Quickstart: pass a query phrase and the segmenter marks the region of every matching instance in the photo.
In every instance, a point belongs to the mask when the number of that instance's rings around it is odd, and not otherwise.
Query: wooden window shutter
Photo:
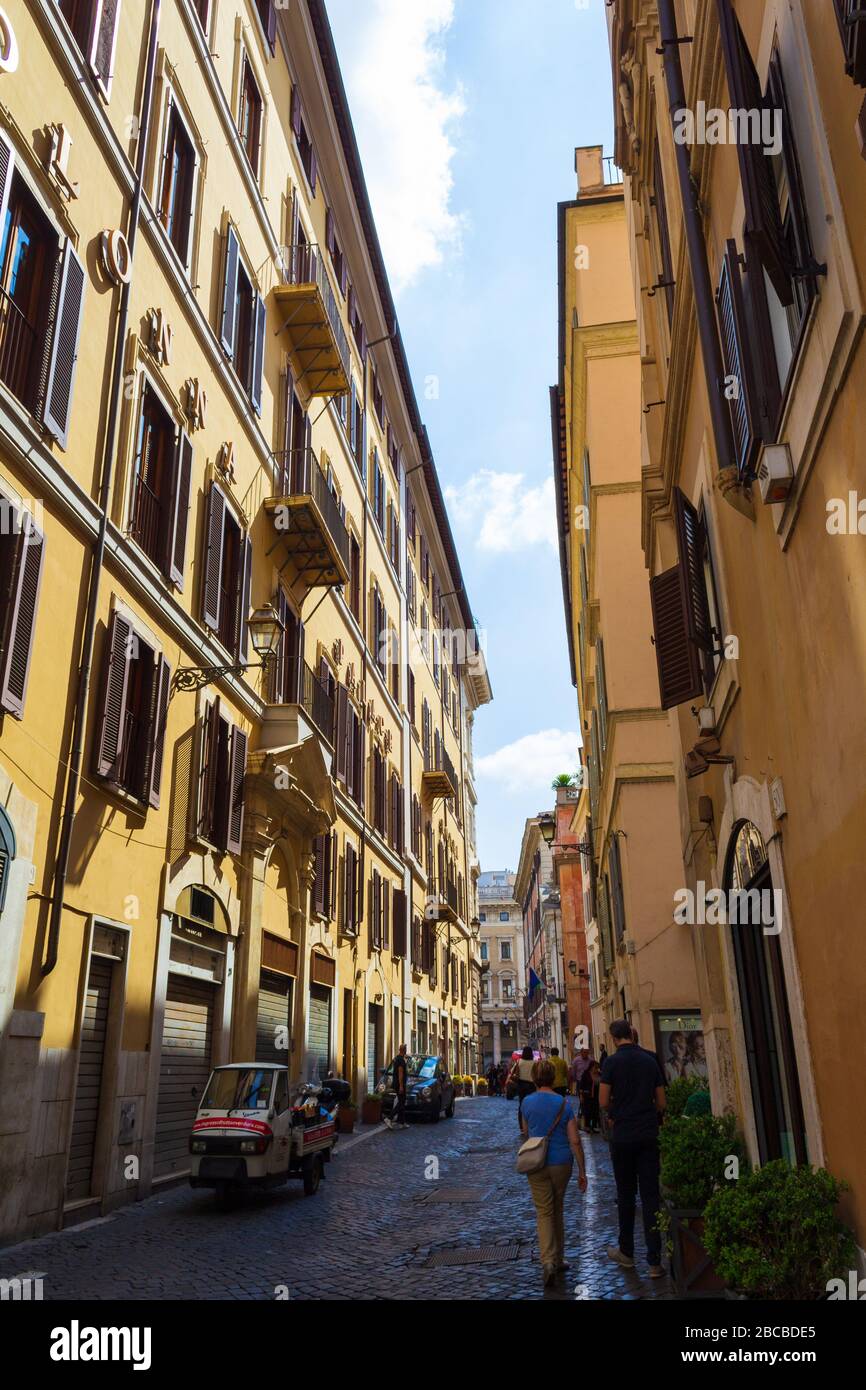
[[[389,880],[383,879],[381,884],[382,896],[382,943],[383,949],[389,949],[390,945],[390,907],[391,885]]]
[[[235,725],[231,731],[230,753],[228,827],[226,850],[230,853],[241,854],[244,810],[244,785],[246,772],[247,750],[248,739],[246,734]]]
[[[46,428],[63,448],[67,448],[73,389],[77,365],[86,278],[85,267],[68,238],[61,254],[59,270],[59,286],[51,333],[42,419]]]
[[[240,584],[237,627],[238,631],[238,644],[237,651],[239,663],[247,664],[248,659],[249,637],[249,620],[251,600],[253,545],[248,533],[243,539],[239,577]]]
[[[233,228],[230,224],[227,228],[223,302],[220,332],[221,345],[229,358],[233,358],[234,346],[237,289],[239,258],[239,242]]]
[[[170,685],[170,666],[163,656],[158,661],[153,684],[153,694],[149,736],[150,751],[147,784],[148,800],[151,807],[158,808],[160,803],[160,793],[166,729],[168,716]]]
[[[277,21],[275,0],[267,0],[266,37],[271,53],[275,55],[276,47],[276,35]]]
[[[363,720],[359,717],[357,723],[357,759],[355,773],[355,799],[361,810],[365,809],[366,799],[366,729]]]
[[[702,561],[702,526],[696,510],[678,489],[674,490],[674,505],[679,557],[677,566],[653,578],[650,585],[656,651],[662,709],[670,708],[703,695],[703,654],[712,650],[713,641]]]
[[[621,860],[618,834],[614,833],[610,839],[609,867],[612,896],[611,902],[616,945],[622,940],[625,930],[625,915]]]
[[[667,282],[664,289],[669,324],[672,323],[674,306],[674,276],[669,222],[659,140],[657,134],[654,141],[653,160],[653,191],[661,257],[660,279]]]
[[[762,434],[759,398],[741,279],[741,260],[735,241],[728,240],[726,247],[716,299],[721,341],[727,376],[735,382],[726,388],[730,410],[737,466],[741,476],[750,472],[755,462]]]
[[[262,411],[266,322],[266,306],[262,297],[256,293],[254,300],[253,323],[253,346],[250,391],[250,399],[256,414],[260,416]]]
[[[302,103],[298,86],[294,84],[291,95],[291,126],[296,139],[300,139],[302,128]]]
[[[130,662],[135,642],[132,626],[119,612],[114,611],[106,636],[103,684],[95,762],[97,774],[110,779],[116,777],[123,744],[123,734],[127,704]]]
[[[319,835],[314,838],[313,847],[315,867],[315,877],[313,887],[313,911],[319,915],[324,915],[326,896],[326,835]]]
[[[97,0],[92,31],[89,59],[91,69],[107,99],[110,95],[116,49],[121,0]]]
[[[863,0],[834,0],[834,5],[845,55],[845,71],[858,86],[866,87],[866,9],[863,4]]]
[[[335,757],[335,769],[337,779],[345,785],[347,764],[346,743],[347,709],[348,695],[345,687],[341,684],[337,687],[336,708]]]
[[[13,146],[4,132],[0,131],[0,228],[5,227],[6,217],[11,186],[15,163],[15,158]]]
[[[760,144],[738,139],[736,146],[744,197],[747,234],[754,244],[782,304],[790,305],[794,299],[776,186],[771,165]],[[759,78],[730,0],[716,0],[731,109],[762,112],[764,104]]]
[[[209,495],[205,532],[206,550],[202,575],[202,621],[213,630],[219,629],[220,616],[224,534],[225,529],[226,499],[218,484],[212,482]]]
[[[0,708],[19,718],[23,716],[35,630],[35,622],[43,571],[45,548],[44,537],[29,517],[16,513],[15,525],[19,528],[14,538],[9,592],[2,596],[5,609],[4,630],[2,640],[2,666],[0,670]],[[12,516],[11,505],[6,514]]]
[[[329,255],[333,258],[336,252],[336,235],[334,217],[331,209],[329,206],[326,211],[326,244]]]
[[[408,953],[407,948],[407,900],[406,893],[400,889],[395,889],[393,895],[393,955],[406,959]]]
[[[190,436],[183,430],[179,430],[175,460],[171,506],[171,522],[168,538],[167,572],[171,581],[182,591],[183,586],[190,499],[193,448]]]
[[[332,831],[329,837],[329,862],[328,885],[329,892],[328,915],[331,920],[335,919],[337,906],[338,849],[338,837],[336,831]]]
[[[781,112],[782,128],[782,156],[788,183],[790,223],[794,239],[797,265],[789,268],[797,279],[805,285],[808,304],[817,296],[816,274],[826,271],[826,266],[820,268],[815,262],[810,232],[805,191],[796,147],[796,143],[779,53],[775,50],[771,57],[768,72],[768,98],[771,109]],[[866,17],[866,5],[861,11]]]

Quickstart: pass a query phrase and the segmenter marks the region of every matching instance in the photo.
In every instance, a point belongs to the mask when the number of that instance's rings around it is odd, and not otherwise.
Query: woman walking
[[[539,1060],[532,1068],[536,1091],[523,1101],[522,1131],[529,1138],[548,1139],[545,1166],[527,1174],[536,1213],[539,1248],[545,1287],[551,1284],[559,1273],[568,1269],[564,1249],[564,1197],[576,1159],[578,1167],[578,1185],[581,1192],[586,1192],[587,1184],[584,1156],[576,1118],[567,1097],[562,1097],[554,1091],[555,1070],[548,1060]]]
[[[517,1086],[518,1106],[518,1123],[522,1128],[522,1108],[524,1100],[535,1091],[535,1084],[533,1078],[533,1049],[527,1045],[522,1050],[521,1058],[514,1063],[508,1080]]]

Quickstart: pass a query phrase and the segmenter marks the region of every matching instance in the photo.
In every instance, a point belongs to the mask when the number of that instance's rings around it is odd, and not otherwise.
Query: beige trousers
[[[564,1261],[564,1199],[568,1183],[572,1175],[573,1164],[568,1163],[546,1166],[537,1172],[527,1175],[536,1212],[540,1258],[543,1266],[557,1266]]]

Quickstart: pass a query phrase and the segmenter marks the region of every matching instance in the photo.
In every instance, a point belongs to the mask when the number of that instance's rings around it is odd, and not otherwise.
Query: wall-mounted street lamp
[[[538,827],[544,841],[548,846],[553,845],[556,838],[556,820],[554,815],[548,811],[540,814],[537,818]]]
[[[257,609],[250,617],[248,627],[253,647],[260,660],[259,665],[264,671],[276,656],[284,630],[284,625],[272,605],[268,604]],[[226,675],[241,675],[249,671],[250,667],[246,662],[197,668],[178,668],[173,677],[171,685],[172,691],[196,691],[210,684],[215,680]]]
[[[481,925],[479,917],[474,917],[470,922],[470,929],[473,941],[477,941],[480,935],[480,929]]]

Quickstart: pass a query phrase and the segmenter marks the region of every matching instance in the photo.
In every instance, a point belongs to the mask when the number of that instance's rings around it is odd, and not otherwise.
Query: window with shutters
[[[361,613],[361,596],[362,590],[361,567],[361,551],[360,544],[354,532],[350,531],[349,541],[350,557],[350,577],[348,589],[348,605],[356,620],[360,623]]]
[[[30,517],[6,497],[0,497],[0,709],[22,718],[27,689],[45,552],[45,539]]]
[[[252,549],[249,537],[244,535],[223,491],[215,481],[210,488],[204,537],[205,553],[202,568],[202,620],[212,629],[226,649],[241,660],[246,660]]]
[[[378,748],[374,748],[372,755],[373,798],[373,823],[375,828],[384,835],[387,829],[386,770],[385,760]]]
[[[422,583],[429,592],[430,578],[430,564],[429,553],[423,533],[419,532],[420,538],[421,574],[421,579]]]
[[[410,668],[407,673],[407,712],[411,724],[414,728],[416,720],[416,691],[415,674]]]
[[[396,958],[406,959],[409,954],[408,925],[408,909],[407,896],[403,890],[395,888],[392,894],[392,953]]]
[[[389,777],[389,808],[388,830],[389,840],[392,846],[398,853],[402,854],[404,846],[404,831],[403,824],[404,818],[402,785],[396,772],[392,771]]]
[[[364,464],[365,430],[363,401],[353,382],[352,387],[353,402],[352,407],[352,453],[359,468],[363,472]]]
[[[608,704],[603,643],[600,637],[596,641],[595,651],[596,659],[596,690],[599,720],[600,747],[602,756],[606,750],[608,738]]]
[[[262,96],[249,59],[245,54],[242,61],[238,126],[242,146],[246,154],[254,174],[258,178],[262,138],[263,108]]]
[[[244,788],[247,754],[247,735],[224,716],[218,697],[207,707],[202,721],[200,742],[197,838],[201,838],[226,853],[241,854],[244,807]]]
[[[348,308],[350,325],[355,343],[362,362],[366,361],[366,333],[360,312],[356,293],[350,285],[348,295]],[[359,392],[359,401],[361,396]]]
[[[315,197],[318,172],[316,155],[298,86],[296,83],[292,90],[291,105],[291,122],[299,159],[312,195]]]
[[[389,625],[387,635],[389,659],[389,682],[391,696],[398,705],[400,698],[400,670],[399,649],[397,631],[393,626]]]
[[[610,839],[609,862],[609,874],[611,906],[614,930],[615,944],[619,945],[625,935],[626,927],[622,866],[619,837],[618,832],[613,832]]]
[[[209,29],[211,7],[211,0],[193,0],[193,5],[203,30],[207,36]]]
[[[135,455],[130,507],[130,535],[165,576],[182,588],[183,580],[191,484],[192,446],[188,435],[178,427],[150,381],[145,377],[142,382],[137,426],[135,432]]]
[[[678,547],[678,562],[674,567],[651,579],[650,586],[655,645],[662,708],[667,709],[701,696],[706,692],[710,657],[718,645],[718,634],[711,617],[705,574],[706,547],[705,530],[698,512],[677,487],[672,495]]]
[[[375,369],[371,365],[371,396],[374,412],[381,428],[384,428],[385,419],[384,400],[377,373]]]
[[[261,25],[263,34],[271,53],[275,54],[276,42],[276,0],[255,0],[255,6]]]
[[[95,754],[95,770],[98,777],[142,802],[157,807],[159,803],[170,683],[170,669],[163,656],[139,633],[124,611],[114,610],[104,642],[101,698],[97,710]]]
[[[86,279],[85,266],[67,238],[62,240],[18,173],[13,148],[5,134],[0,131],[0,379],[28,411],[40,417],[47,430],[66,448]]]
[[[192,246],[192,231],[197,173],[197,161],[195,143],[178,107],[176,98],[173,93],[168,102],[160,184],[157,194],[157,209],[158,217],[185,268],[189,268]]]
[[[337,834],[333,831],[313,838],[314,876],[312,892],[313,912],[329,920],[334,918],[336,911],[336,898],[338,846]]]
[[[348,935],[356,935],[360,920],[359,879],[359,860],[357,850],[351,842],[346,841],[343,864],[342,916],[343,932]]]
[[[418,796],[413,794],[411,809],[411,850],[416,859],[420,861],[422,854],[422,823],[421,806]]]
[[[385,493],[384,476],[379,462],[378,451],[373,447],[372,492],[373,512],[379,530],[384,534],[385,518]]]
[[[672,324],[674,304],[674,274],[667,206],[659,140],[657,134],[654,141],[653,158],[653,187],[652,204],[654,208],[658,243],[659,281],[664,286],[664,301],[666,305],[668,322]]]
[[[861,0],[833,0],[836,15],[839,26],[845,60],[845,71],[855,84],[866,88],[866,10]]]
[[[75,41],[88,63],[92,74],[105,97],[109,98],[119,29],[121,0],[58,0],[58,8],[65,19]]]
[[[326,241],[329,254],[341,293],[345,297],[347,292],[348,282],[346,257],[343,251],[334,216],[330,208],[327,212],[326,223]]]
[[[253,278],[241,258],[239,241],[233,225],[227,228],[222,318],[220,336],[222,346],[232,363],[235,373],[257,414],[261,415],[262,399],[266,313],[264,301],[255,288]]]

